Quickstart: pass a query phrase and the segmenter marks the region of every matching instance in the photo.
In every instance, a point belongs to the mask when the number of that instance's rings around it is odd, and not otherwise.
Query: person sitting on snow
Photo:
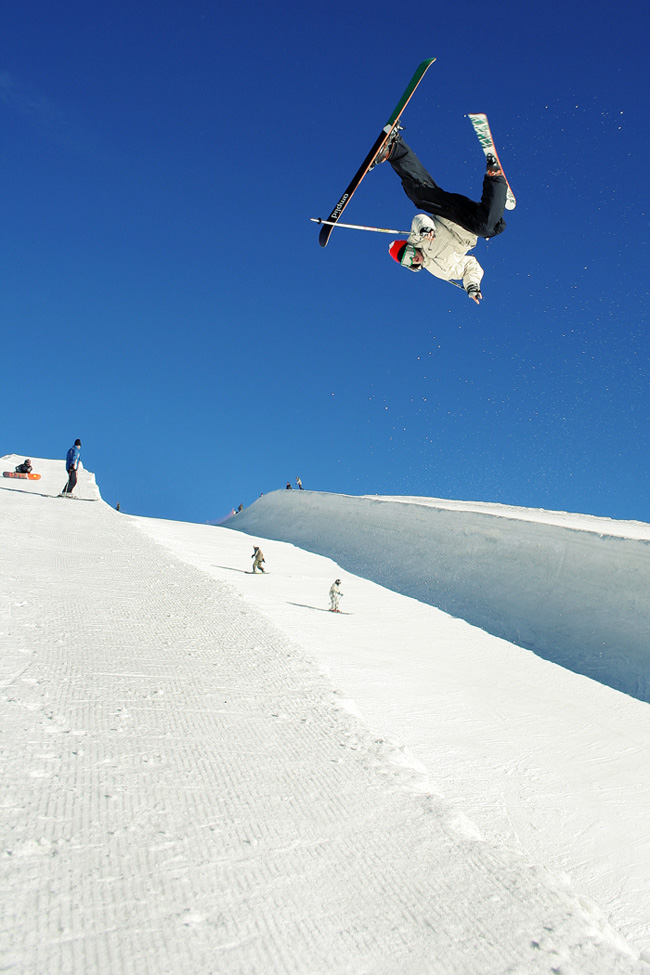
[[[15,467],[15,473],[31,473],[32,469],[31,461],[28,457],[24,462]]]
[[[477,305],[483,297],[480,289],[484,271],[474,256],[466,256],[476,245],[479,237],[492,238],[506,229],[503,215],[506,201],[507,183],[495,156],[488,156],[481,201],[477,203],[460,194],[449,193],[438,186],[414,153],[402,139],[397,128],[395,137],[376,157],[373,167],[387,160],[401,180],[404,191],[417,208],[426,211],[414,217],[408,239],[394,241],[389,248],[390,256],[402,266],[414,271],[425,269],[437,277],[449,281],[462,281],[462,287]]]

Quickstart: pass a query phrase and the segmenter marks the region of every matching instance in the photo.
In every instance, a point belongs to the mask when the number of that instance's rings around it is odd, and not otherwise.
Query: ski
[[[14,478],[26,479],[33,480],[37,480],[41,478],[41,475],[36,473],[9,472],[3,472],[3,477]]]
[[[468,114],[468,115],[485,155],[491,154],[495,156],[498,162],[508,186],[505,208],[512,211],[516,206],[516,199],[501,165],[494,143],[487,117],[484,113]]]
[[[343,194],[334,207],[326,223],[324,222],[319,235],[319,243],[321,247],[326,247],[333,229],[353,195],[368,171],[377,155],[381,151],[401,117],[403,112],[429,67],[437,59],[431,58],[420,63],[398,103],[367,156]]]

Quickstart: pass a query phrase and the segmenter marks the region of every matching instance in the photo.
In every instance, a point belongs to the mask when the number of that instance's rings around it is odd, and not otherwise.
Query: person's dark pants
[[[503,176],[484,178],[481,202],[477,203],[460,194],[449,193],[439,187],[411,149],[398,136],[389,161],[393,169],[400,178],[406,194],[418,209],[433,215],[445,218],[459,225],[476,236],[490,238],[504,231],[506,225],[503,216],[506,201],[507,183]]]
[[[62,492],[63,494],[71,493],[76,485],[77,481],[77,471],[73,468],[68,471],[68,481]]]

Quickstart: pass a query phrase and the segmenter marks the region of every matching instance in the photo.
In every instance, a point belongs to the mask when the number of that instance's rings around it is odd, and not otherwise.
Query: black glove
[[[479,304],[483,297],[481,292],[479,288],[476,284],[470,284],[467,288],[467,293],[470,298],[477,304]]]

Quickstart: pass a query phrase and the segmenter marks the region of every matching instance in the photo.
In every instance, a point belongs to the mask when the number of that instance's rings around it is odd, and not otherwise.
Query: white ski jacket
[[[413,219],[408,242],[422,251],[424,255],[423,267],[433,275],[444,280],[454,280],[461,281],[465,290],[471,285],[476,285],[479,290],[484,271],[474,256],[467,256],[467,252],[476,246],[478,238],[458,225],[445,218],[419,213]],[[432,230],[436,233],[435,238],[430,240],[422,236]]]

